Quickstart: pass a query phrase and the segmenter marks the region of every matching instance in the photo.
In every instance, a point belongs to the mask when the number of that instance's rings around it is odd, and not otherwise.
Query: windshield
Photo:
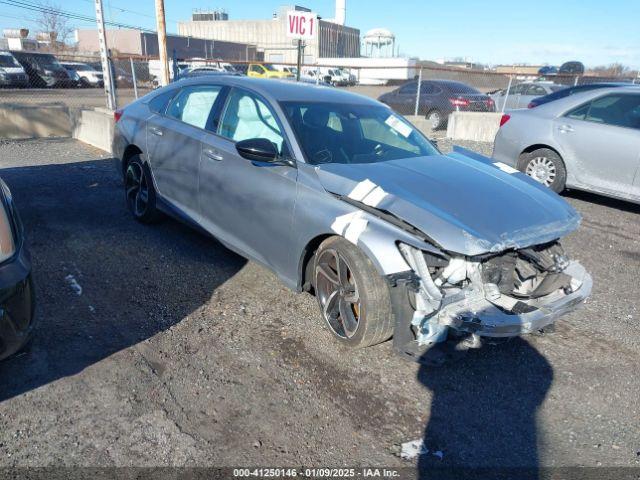
[[[52,55],[34,55],[33,58],[36,64],[43,68],[53,70],[61,70],[62,66],[58,62]]]
[[[397,159],[439,154],[436,148],[417,130],[402,118],[383,106],[358,105],[308,102],[283,102],[282,106],[293,128],[307,160],[310,164],[331,163],[372,163]]]
[[[20,68],[20,65],[12,56],[8,55],[0,55],[0,67],[13,68]]]

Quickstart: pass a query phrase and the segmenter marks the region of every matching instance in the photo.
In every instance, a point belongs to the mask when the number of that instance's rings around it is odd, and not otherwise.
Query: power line
[[[86,22],[95,23],[95,19],[94,17],[82,14],[35,4],[21,0],[0,0],[0,4],[4,4],[25,10],[48,14],[57,14],[69,19]],[[110,21],[105,21],[105,24],[121,28],[135,29],[148,32],[155,33],[155,30],[144,28],[139,26]]]

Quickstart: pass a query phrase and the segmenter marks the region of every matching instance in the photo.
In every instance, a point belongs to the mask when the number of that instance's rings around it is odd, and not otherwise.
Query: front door
[[[289,150],[274,112],[263,98],[243,89],[234,88],[228,96],[217,133],[205,135],[202,160],[199,177],[199,206],[204,226],[215,235],[249,257],[278,270],[288,264],[290,253],[287,246],[291,244],[291,226],[296,196],[297,168],[246,160],[239,155],[235,147],[236,141],[254,138],[265,138],[273,142],[282,156],[289,156]]]
[[[147,121],[147,142],[150,161],[157,189],[161,196],[170,201],[173,205],[193,218],[197,218],[198,208],[197,188],[198,184],[198,171],[200,160],[202,140],[210,122],[211,112],[222,87],[210,85],[184,87],[173,99],[164,114],[156,114]]]
[[[579,106],[561,117],[554,120],[554,136],[568,162],[573,165],[573,172],[579,184],[605,193],[630,195],[634,192],[638,195],[638,186],[633,184],[640,159],[640,94],[620,93],[610,93]]]

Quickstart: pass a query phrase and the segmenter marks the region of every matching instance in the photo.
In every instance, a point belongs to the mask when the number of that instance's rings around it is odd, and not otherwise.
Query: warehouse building
[[[255,45],[212,39],[194,38],[187,36],[167,35],[167,49],[170,56],[176,55],[179,59],[194,58],[219,59],[243,61],[260,60]],[[114,54],[123,55],[131,55],[147,57],[158,57],[159,53],[157,34],[134,29],[108,29],[106,33],[107,44]],[[78,29],[75,33],[78,52],[99,52],[99,47],[97,29]]]
[[[297,50],[293,40],[286,36],[286,28],[287,10],[311,11],[307,8],[298,6],[283,6],[275,13],[272,19],[254,20],[230,20],[227,13],[219,10],[207,11],[194,11],[191,21],[178,22],[179,35],[256,45],[258,52],[262,53],[265,61],[273,63],[295,63],[297,59]],[[306,41],[304,52],[304,63],[311,64],[315,63],[321,58],[355,58],[360,57],[360,30],[345,25],[346,9],[345,0],[336,0],[336,18],[329,20],[319,19],[318,35],[315,39]]]

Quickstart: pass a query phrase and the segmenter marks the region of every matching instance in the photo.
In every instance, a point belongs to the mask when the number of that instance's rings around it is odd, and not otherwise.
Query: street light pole
[[[166,30],[166,26],[164,6],[164,0],[156,0],[155,4],[156,8],[157,32],[159,52],[159,56],[162,74],[161,79],[161,85],[164,86],[168,85],[170,81],[169,67],[167,51]]]

